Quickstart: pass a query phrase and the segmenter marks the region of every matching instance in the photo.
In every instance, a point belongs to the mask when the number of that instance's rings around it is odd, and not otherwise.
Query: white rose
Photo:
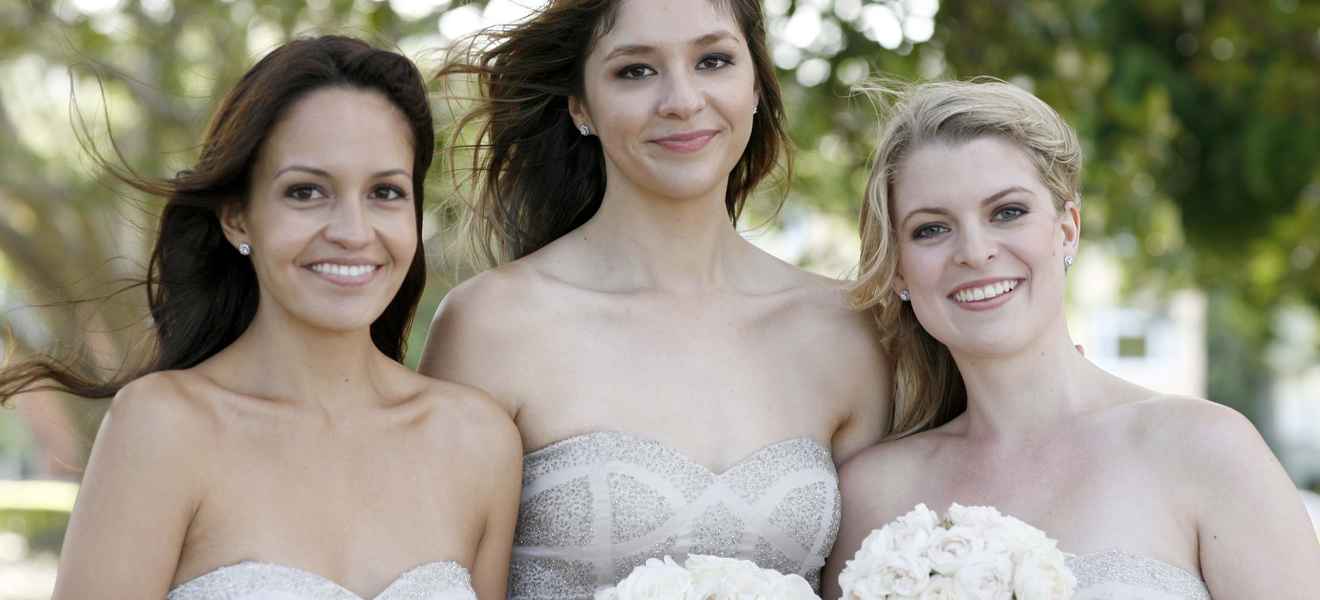
[[[934,534],[941,529],[939,516],[923,504],[919,504],[913,510],[897,519],[892,523],[886,526],[886,530],[891,528],[892,548],[898,552],[913,553],[923,552]]]
[[[778,573],[761,569],[750,561],[706,555],[690,555],[685,564],[693,579],[693,585],[697,598],[715,600],[755,600],[768,597],[775,578],[781,577]]]
[[[1000,526],[1004,523],[1004,515],[995,508],[990,506],[965,506],[955,503],[949,507],[948,514],[950,522],[954,525],[962,525],[971,527],[975,529],[987,529]]]
[[[603,596],[601,591],[596,594],[595,600],[695,600],[693,575],[666,555],[663,560],[651,558],[643,565],[637,567],[612,590],[603,590],[614,594]]]
[[[966,600],[1012,600],[1013,590],[1012,586],[1013,568],[1012,561],[1004,553],[979,553],[969,558],[954,576],[959,588],[959,595]]]
[[[920,596],[920,600],[956,600],[960,599],[958,584],[950,577],[940,575],[932,576],[930,583]]]
[[[906,554],[890,553],[871,563],[859,565],[850,564],[840,576],[840,585],[846,598],[852,598],[864,600],[880,599],[892,594],[904,596],[917,596],[924,591],[930,580],[930,562],[923,556]]]
[[[1014,561],[1029,552],[1048,552],[1054,550],[1056,543],[1052,540],[1042,531],[1020,520],[1010,516],[1005,516],[1001,524],[991,529],[988,534],[1014,554]]]
[[[986,543],[980,532],[967,525],[956,525],[946,530],[937,530],[930,542],[925,554],[935,572],[946,575],[953,575],[966,561],[970,555],[986,552]]]
[[[1016,567],[1013,577],[1014,592],[1017,600],[1069,600],[1073,595],[1076,585],[1075,577],[1067,566],[1062,554],[1055,549],[1048,552],[1030,552],[1024,556]]]
[[[820,600],[808,582],[797,574],[780,575],[774,582],[770,591],[772,600]]]

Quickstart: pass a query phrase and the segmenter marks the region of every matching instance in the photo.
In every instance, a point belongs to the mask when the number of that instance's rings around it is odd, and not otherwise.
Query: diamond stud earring
[[[590,127],[586,124],[581,124],[578,126],[578,130],[581,136],[586,136],[590,135],[591,131]]]
[[[910,301],[911,297],[910,293],[908,289],[903,289],[898,292],[899,297],[901,301],[906,302]]]
[[[1063,260],[1066,273],[1071,267],[1075,261],[1074,257],[1070,255],[1066,255]]]
[[[238,251],[241,255],[245,256],[249,256],[252,251],[251,247],[248,243],[244,242],[239,244]]]

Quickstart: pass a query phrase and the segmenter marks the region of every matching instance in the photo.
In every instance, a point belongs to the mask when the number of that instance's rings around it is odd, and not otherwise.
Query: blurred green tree
[[[1210,396],[1252,413],[1271,377],[1263,358],[1276,309],[1285,303],[1320,306],[1320,115],[1320,4],[1295,0],[990,0],[941,4],[936,0],[765,0],[774,56],[784,87],[799,159],[788,202],[853,219],[860,201],[876,126],[874,113],[850,88],[875,74],[907,79],[993,75],[1025,86],[1059,109],[1084,138],[1088,156],[1085,221],[1092,241],[1102,240],[1119,254],[1133,289],[1199,287],[1210,295]],[[483,21],[515,19],[538,0],[331,0],[260,2],[249,0],[29,0],[0,6],[0,180],[0,303],[20,353],[50,348],[57,340],[86,340],[96,366],[111,370],[135,355],[144,312],[139,295],[79,307],[19,308],[106,293],[119,279],[140,274],[156,202],[125,202],[113,182],[91,166],[74,133],[85,118],[91,142],[105,152],[112,136],[125,163],[143,174],[168,175],[190,164],[202,123],[220,94],[264,51],[301,32],[345,32],[396,45],[431,70],[445,43]],[[437,278],[421,309],[411,348],[419,349],[426,319],[445,290],[467,272],[442,244],[444,217],[427,227]],[[437,118],[449,119],[437,98]]]

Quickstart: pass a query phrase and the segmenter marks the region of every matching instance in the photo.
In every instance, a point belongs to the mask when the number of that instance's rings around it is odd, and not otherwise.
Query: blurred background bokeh
[[[1069,289],[1073,333],[1096,363],[1158,390],[1208,397],[1239,409],[1254,421],[1302,491],[1320,491],[1320,109],[1320,2],[1310,0],[766,0],[773,55],[785,92],[797,159],[792,179],[778,189],[767,185],[741,225],[750,239],[789,261],[828,275],[847,277],[856,262],[855,221],[877,123],[875,107],[849,90],[872,76],[917,79],[993,75],[1032,91],[1058,109],[1083,137],[1086,153],[1083,249]],[[523,19],[542,0],[281,0],[7,0],[0,3],[0,322],[6,342],[0,356],[9,362],[38,351],[76,355],[108,373],[141,357],[147,324],[141,290],[75,306],[64,300],[101,297],[141,274],[160,201],[135,195],[94,167],[85,148],[115,154],[138,173],[165,177],[189,166],[211,108],[247,67],[280,42],[301,34],[343,32],[399,48],[433,73],[448,43],[481,27]],[[106,404],[37,393],[0,412],[0,600],[48,598],[63,531],[83,462]],[[432,276],[411,338],[409,360],[415,362],[431,314],[447,289],[474,272],[454,241],[455,212],[436,201],[425,227]],[[436,168],[428,197],[441,200],[454,189]],[[454,105],[436,89],[437,126],[448,125]],[[784,210],[771,209],[786,194]]]

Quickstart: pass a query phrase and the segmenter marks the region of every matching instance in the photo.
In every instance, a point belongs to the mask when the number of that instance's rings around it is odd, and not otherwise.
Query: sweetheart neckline
[[[242,560],[235,563],[221,566],[201,574],[177,585],[170,589],[169,595],[195,585],[201,585],[204,581],[229,570],[247,567],[262,567],[275,569],[301,577],[312,579],[329,586],[336,591],[346,594],[354,600],[368,600],[368,598],[350,590],[335,580],[315,572],[289,565],[259,560]],[[442,568],[456,568],[470,578],[470,573],[462,564],[455,560],[442,560],[425,562],[406,569],[389,582],[382,590],[370,598],[370,600],[383,600],[391,590],[410,577],[427,569]]]
[[[831,450],[811,436],[798,436],[777,441],[752,451],[718,471],[693,459],[686,453],[668,444],[642,435],[624,431],[612,430],[597,430],[567,437],[544,445],[523,455],[525,466],[527,461],[561,446],[578,443],[597,436],[609,436],[625,438],[640,443],[655,446],[664,450],[686,463],[695,466],[716,477],[722,477],[774,448],[796,442],[806,441],[831,454]]]
[[[1110,548],[1102,550],[1081,554],[1064,553],[1068,561],[1077,561],[1100,558],[1107,556],[1115,556],[1127,559],[1159,564],[1174,570],[1204,584],[1204,579],[1188,569],[1156,558],[1140,555],[1117,548]]]

